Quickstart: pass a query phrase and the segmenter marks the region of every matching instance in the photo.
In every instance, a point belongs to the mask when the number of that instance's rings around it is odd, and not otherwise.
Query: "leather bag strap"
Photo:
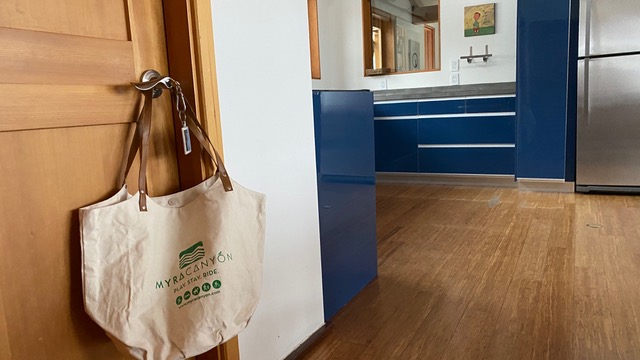
[[[186,122],[192,134],[197,138],[199,142],[216,166],[216,173],[218,173],[223,184],[225,191],[232,191],[233,187],[225,166],[220,155],[213,144],[205,130],[202,127],[197,119],[193,110],[190,104],[186,101],[187,109],[186,108],[187,115]]]
[[[128,151],[125,151],[123,155],[122,164],[118,178],[117,183],[118,190],[124,186],[126,181],[126,177],[129,172],[134,160],[140,145],[140,125],[143,112],[144,111],[140,111],[137,120],[130,127],[127,142],[129,144]]]
[[[131,130],[128,138],[129,148],[125,153],[123,157],[123,161],[118,179],[118,188],[124,186],[128,172],[129,172],[138,150],[140,154],[140,167],[138,179],[138,185],[140,197],[139,202],[140,211],[147,211],[147,194],[146,167],[149,149],[149,140],[151,128],[153,99],[152,90],[142,91],[144,98],[144,105],[138,117],[134,131]],[[233,187],[229,176],[221,156],[213,144],[205,130],[200,124],[191,105],[185,101],[186,105],[186,115],[185,122],[190,131],[196,138],[207,155],[215,166],[215,174],[219,175],[225,191],[232,191]]]
[[[144,91],[144,104],[139,125],[140,131],[140,165],[138,181],[139,196],[139,205],[140,211],[147,212],[147,201],[146,197],[147,193],[146,170],[147,161],[149,150],[149,138],[151,126],[152,110],[152,91]]]

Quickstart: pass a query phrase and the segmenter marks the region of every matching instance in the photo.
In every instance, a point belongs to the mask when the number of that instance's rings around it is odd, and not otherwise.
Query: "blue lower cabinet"
[[[516,118],[515,114],[516,96],[497,95],[492,97],[475,96],[466,98],[418,100],[414,102],[380,103],[375,105],[375,112],[377,119],[375,123],[375,168],[377,172],[456,174],[485,175],[515,175],[516,151]],[[417,105],[417,115],[413,116],[416,109]]]
[[[339,310],[343,307],[371,281],[377,276],[376,211],[375,181],[374,177],[355,179],[322,176],[318,185],[321,249],[322,274],[323,282],[323,297],[325,321],[331,320]]]
[[[418,152],[417,147],[418,143],[417,138],[418,120],[375,120],[375,170],[378,172],[418,172]]]
[[[514,174],[515,168],[515,155],[514,148],[419,148],[419,171],[423,173],[467,174],[496,175],[503,175]]]

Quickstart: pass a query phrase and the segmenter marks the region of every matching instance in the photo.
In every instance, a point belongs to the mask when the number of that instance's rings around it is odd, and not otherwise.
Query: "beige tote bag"
[[[217,162],[217,174],[194,187],[168,196],[150,197],[146,192],[146,161],[151,118],[152,92],[146,90],[144,107],[139,118],[130,154],[120,175],[122,184],[139,142],[140,158],[139,192],[130,195],[125,184],[111,199],[80,209],[84,303],[86,311],[107,333],[121,350],[138,359],[182,359],[203,353],[233,337],[246,327],[257,305],[261,289],[263,249],[265,225],[265,195],[244,188],[230,179],[219,156],[204,131],[194,119],[193,110],[182,102],[181,117],[212,159]],[[184,102],[179,85],[176,81],[171,90]]]

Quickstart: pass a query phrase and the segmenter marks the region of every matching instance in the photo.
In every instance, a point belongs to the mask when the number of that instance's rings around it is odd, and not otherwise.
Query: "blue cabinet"
[[[575,101],[577,50],[576,24],[571,24],[570,19],[577,17],[576,8],[578,1],[562,0],[550,0],[530,1],[518,0],[517,44],[517,174],[517,178],[536,178],[574,180],[575,156]]]
[[[376,210],[373,107],[373,95],[367,91],[314,91],[313,96],[320,231],[324,307],[325,321],[329,320],[349,301],[377,276]]]
[[[375,170],[381,172],[406,172],[410,173],[418,171],[418,151],[417,142],[418,120],[412,119],[402,120],[375,121]]]
[[[472,175],[515,175],[515,140],[516,136],[515,117],[516,99],[514,95],[488,96],[445,99],[411,100],[375,103],[375,134],[376,172],[395,173],[463,174]]]

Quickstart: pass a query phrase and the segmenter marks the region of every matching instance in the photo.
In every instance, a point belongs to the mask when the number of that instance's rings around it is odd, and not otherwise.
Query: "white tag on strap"
[[[190,153],[191,153],[192,149],[191,145],[191,141],[188,128],[185,124],[181,129],[183,144],[184,154],[186,155]]]

